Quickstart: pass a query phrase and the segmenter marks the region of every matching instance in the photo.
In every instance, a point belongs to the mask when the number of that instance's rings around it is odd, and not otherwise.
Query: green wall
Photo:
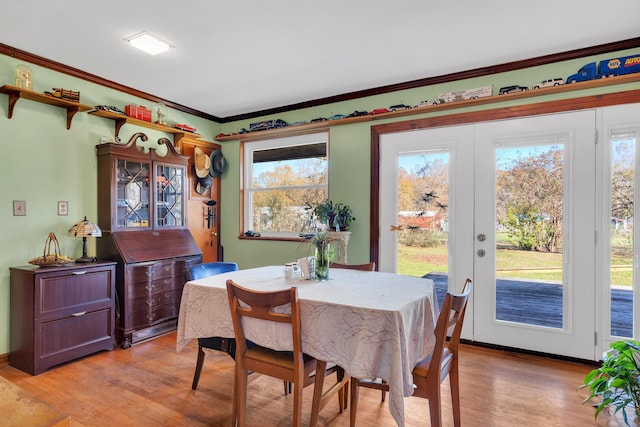
[[[0,354],[9,353],[9,267],[27,264],[29,259],[41,255],[47,234],[52,230],[60,241],[63,253],[76,257],[81,255],[81,241],[66,236],[68,229],[85,216],[95,220],[97,214],[95,145],[100,143],[100,137],[114,134],[114,121],[81,113],[74,117],[70,131],[66,129],[66,113],[63,109],[26,100],[17,101],[12,119],[7,118],[7,96],[0,94],[0,145],[4,148],[0,158],[0,176],[4,185],[0,193]],[[330,130],[330,198],[347,203],[354,209],[357,219],[351,226],[352,236],[349,245],[349,262],[356,263],[369,261],[369,206],[370,134],[371,126],[388,122],[519,104],[640,88],[640,84],[630,84],[548,96],[478,107],[346,125],[333,126]],[[399,103],[414,105],[425,99],[434,99],[442,92],[493,84],[495,94],[500,87],[515,84],[530,86],[548,78],[569,76],[591,59],[584,59],[429,87],[408,90],[284,113],[277,116],[289,122],[330,116],[337,113],[348,114],[355,110],[370,110]],[[237,261],[242,268],[271,264],[282,264],[306,254],[307,249],[296,242],[239,240],[239,179],[240,164],[238,140],[221,143],[229,168],[222,176],[221,235],[226,260]],[[34,90],[41,93],[56,86],[81,91],[81,103],[88,105],[106,104],[121,107],[130,103],[142,104],[151,107],[153,103],[110,89],[30,64],[34,75]],[[220,132],[234,132],[259,118],[221,125],[170,109],[168,120],[193,125],[207,142]],[[0,54],[0,84],[13,84],[13,69],[20,61]],[[150,143],[171,135],[126,124],[119,133],[124,142],[135,132],[142,131],[148,135]],[[13,216],[12,200],[26,200],[27,216]],[[67,216],[57,216],[57,201],[67,201],[70,209]],[[94,253],[95,243],[89,240],[89,255]],[[617,55],[609,54],[596,57],[602,60]],[[622,53],[640,53],[640,48]]]

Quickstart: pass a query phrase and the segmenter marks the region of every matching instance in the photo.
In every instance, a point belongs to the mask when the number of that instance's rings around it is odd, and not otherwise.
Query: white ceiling
[[[1,9],[0,43],[82,70],[106,79],[221,118],[362,90],[635,38],[640,35],[640,0],[610,0],[606,2],[592,2],[588,0],[386,0],[271,0],[116,0],[98,1],[76,0],[20,0],[3,2]],[[147,31],[175,45],[168,53],[150,56],[129,46],[123,39],[141,31]]]

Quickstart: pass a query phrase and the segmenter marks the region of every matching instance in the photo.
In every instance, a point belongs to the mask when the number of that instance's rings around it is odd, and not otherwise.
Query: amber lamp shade
[[[82,257],[75,260],[76,263],[82,263],[93,262],[97,261],[97,258],[87,256],[87,247],[86,245],[87,237],[102,237],[102,232],[100,228],[95,224],[87,220],[86,215],[84,219],[78,222],[68,231],[68,236],[82,238],[83,244],[83,250]]]

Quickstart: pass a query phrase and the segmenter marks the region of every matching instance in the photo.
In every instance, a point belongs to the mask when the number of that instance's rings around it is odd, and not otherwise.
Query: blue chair
[[[205,356],[204,348],[227,352],[235,360],[236,343],[234,338],[210,337],[205,338],[198,338],[198,354],[195,372],[192,384],[192,390],[196,390],[203,365]],[[184,272],[184,282],[199,279],[215,275],[238,270],[237,264],[232,262],[210,262],[199,264],[186,268]]]

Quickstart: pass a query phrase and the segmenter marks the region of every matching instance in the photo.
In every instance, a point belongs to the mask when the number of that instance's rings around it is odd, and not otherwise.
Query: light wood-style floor
[[[208,352],[198,390],[191,391],[191,382],[196,359],[197,345],[193,342],[179,354],[175,349],[175,332],[163,337],[122,350],[103,352],[53,368],[38,376],[31,376],[10,366],[0,367],[0,375],[33,394],[60,412],[71,417],[73,426],[228,426],[231,420],[231,398],[233,362],[225,353]],[[577,388],[592,366],[464,345],[460,355],[461,372],[462,426],[545,426],[623,426],[604,413],[594,422],[594,408],[581,403],[587,392]],[[252,374],[248,396],[249,426],[289,426],[291,421],[292,395],[284,396],[282,381]],[[358,426],[396,426],[385,403],[380,403],[380,391],[362,388],[358,416]],[[405,399],[406,426],[429,426],[428,401],[410,396]],[[319,426],[349,426],[349,413],[338,414],[337,398],[322,410]],[[451,406],[447,381],[442,385],[444,426],[452,425]],[[303,419],[306,425],[309,419],[312,388],[308,387],[304,393]]]

